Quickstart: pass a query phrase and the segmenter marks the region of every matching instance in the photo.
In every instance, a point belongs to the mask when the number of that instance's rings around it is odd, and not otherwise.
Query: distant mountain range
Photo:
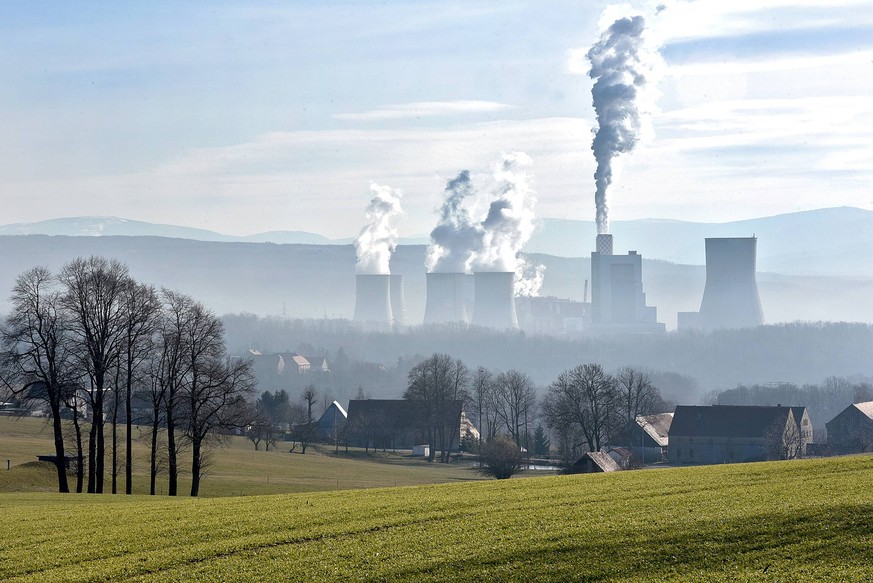
[[[704,239],[708,237],[758,236],[758,270],[795,275],[825,275],[868,278],[873,276],[873,255],[867,251],[873,247],[873,211],[849,207],[839,207],[800,212],[726,223],[704,223],[656,219],[613,221],[612,228],[617,253],[635,249],[646,258],[691,265],[705,264]],[[306,231],[272,231],[244,237],[230,236],[208,230],[135,221],[111,217],[77,217],[0,226],[0,235],[127,236],[152,236],[200,241],[324,245],[348,245],[353,238],[332,239]],[[545,218],[524,251],[538,253],[561,257],[587,257],[593,249],[596,230],[593,222]],[[402,238],[401,245],[427,244],[427,236]]]

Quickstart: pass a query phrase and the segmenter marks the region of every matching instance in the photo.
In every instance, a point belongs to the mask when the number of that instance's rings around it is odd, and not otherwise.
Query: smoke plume
[[[516,271],[517,261],[516,256],[533,233],[535,225],[534,207],[536,200],[528,181],[527,169],[532,163],[530,157],[522,152],[514,152],[503,155],[502,159],[494,168],[494,177],[497,183],[496,198],[490,205],[488,214],[480,226],[482,233],[482,247],[474,256],[473,265],[475,271]]]
[[[538,297],[543,284],[546,267],[541,264],[533,264],[527,257],[519,256],[517,263],[514,280],[514,292],[516,296],[531,297]]]
[[[482,229],[471,221],[468,210],[463,206],[465,199],[471,198],[475,193],[468,170],[462,170],[456,177],[448,181],[445,188],[445,198],[439,210],[438,225],[430,232],[431,242],[427,251],[426,267],[428,272],[463,273],[469,271],[469,264],[474,253],[481,248],[483,234]]]
[[[638,103],[640,94],[645,88],[650,67],[647,63],[644,37],[645,19],[640,15],[616,20],[603,34],[600,40],[586,53],[591,65],[589,76],[595,80],[592,90],[593,103],[596,114],[598,126],[592,145],[597,167],[594,175],[596,183],[596,218],[598,234],[609,233],[607,194],[613,175],[613,159],[620,154],[632,151],[637,144],[645,120]]]
[[[365,215],[368,222],[362,229],[354,242],[357,254],[356,273],[361,274],[390,274],[389,265],[391,254],[396,247],[398,239],[398,233],[394,224],[394,218],[402,212],[400,201],[402,195],[401,191],[373,183],[369,186],[373,196],[367,207]]]

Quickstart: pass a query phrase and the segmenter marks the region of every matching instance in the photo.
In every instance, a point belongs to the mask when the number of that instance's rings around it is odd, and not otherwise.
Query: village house
[[[810,421],[804,407],[762,406],[681,406],[676,407],[669,433],[669,460],[674,463],[685,464],[709,464],[760,461],[773,458],[792,458],[801,455],[809,441],[804,442],[803,435],[796,419]],[[811,431],[808,435],[811,442]]]
[[[826,423],[828,449],[833,453],[843,454],[873,451],[873,401],[856,403],[847,407],[830,421]]]
[[[638,416],[627,424],[615,443],[631,450],[635,458],[641,463],[650,463],[667,460],[670,427],[673,419],[673,413],[663,413],[654,415]]]

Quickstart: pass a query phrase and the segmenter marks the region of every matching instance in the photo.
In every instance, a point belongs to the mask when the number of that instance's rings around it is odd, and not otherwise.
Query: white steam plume
[[[536,202],[535,196],[528,182],[527,168],[532,164],[530,157],[521,151],[503,154],[502,160],[494,168],[494,176],[497,182],[496,199],[490,205],[488,213],[481,225],[483,233],[481,250],[474,255],[473,265],[475,271],[516,271],[517,255],[533,233],[535,226],[534,206]]]
[[[463,206],[464,201],[475,194],[468,170],[462,170],[456,177],[448,181],[445,188],[445,198],[439,210],[439,218],[437,226],[430,233],[431,241],[427,252],[426,267],[428,272],[463,273],[469,271],[469,264],[474,253],[481,248],[483,232],[479,226],[471,221],[468,210]]]
[[[402,212],[400,201],[402,195],[401,191],[373,183],[369,186],[373,196],[366,209],[366,214],[367,223],[362,229],[354,242],[357,254],[356,273],[361,274],[390,274],[389,264],[391,255],[397,244],[398,238],[398,233],[394,224],[394,218]]]
[[[651,55],[645,39],[645,20],[641,15],[616,19],[586,54],[591,64],[589,75],[595,82],[591,90],[598,126],[592,145],[597,167],[594,175],[596,183],[596,218],[598,234],[609,233],[607,191],[613,179],[613,159],[620,154],[632,151],[638,142],[647,120],[645,109],[641,105],[652,66]]]
[[[531,297],[538,297],[543,284],[546,267],[541,264],[534,264],[527,257],[519,256],[515,273],[514,282],[514,292],[516,296]]]

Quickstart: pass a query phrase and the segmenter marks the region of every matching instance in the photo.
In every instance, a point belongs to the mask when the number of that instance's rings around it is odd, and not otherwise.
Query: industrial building
[[[426,273],[426,302],[424,320],[424,325],[458,323],[465,324],[469,323],[468,314],[466,306],[466,284],[467,276],[462,273]]]
[[[379,330],[390,330],[394,322],[391,298],[391,276],[387,274],[357,274],[356,279],[356,300],[353,321],[368,329]]]
[[[719,329],[753,327],[763,325],[764,319],[756,279],[756,249],[757,239],[753,237],[737,238],[705,238],[706,268],[706,282],[699,312],[679,312],[677,319],[679,329],[698,329],[709,331]]]
[[[663,332],[666,328],[664,324],[657,322],[657,308],[646,305],[646,297],[642,281],[642,256],[635,251],[630,251],[625,255],[614,255],[613,250],[613,239],[611,234],[598,234],[596,241],[596,250],[591,253],[591,271],[592,293],[588,331],[594,333],[615,333],[619,332],[640,333]]]
[[[475,272],[474,277],[474,306],[472,323],[477,326],[487,327],[502,330],[514,330],[519,328],[515,305],[514,284],[515,272]]]

